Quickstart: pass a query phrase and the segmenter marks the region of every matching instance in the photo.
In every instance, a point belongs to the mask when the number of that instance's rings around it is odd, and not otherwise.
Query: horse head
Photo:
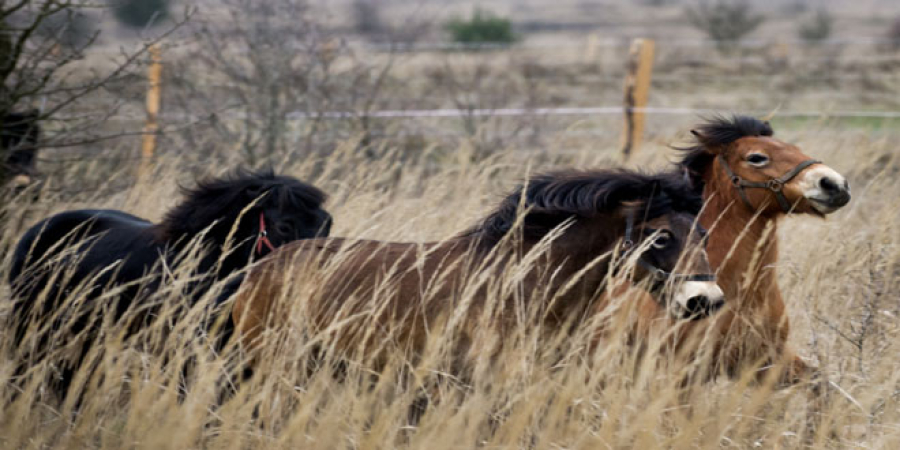
[[[704,231],[695,223],[703,202],[690,183],[680,176],[670,173],[648,174],[624,170],[568,170],[535,176],[508,196],[498,209],[476,228],[488,242],[496,242],[510,231],[516,223],[520,223],[524,242],[538,242],[555,231],[550,253],[561,259],[550,266],[569,264],[575,271],[590,266],[595,267],[581,274],[586,291],[592,291],[607,282],[609,273],[623,272],[621,267],[610,268],[607,263],[593,264],[598,260],[607,259],[617,251],[627,257],[612,262],[622,267],[621,260],[635,263],[628,272],[634,284],[647,290],[672,316],[680,319],[706,317],[724,305],[724,295],[716,283],[705,251]],[[524,214],[520,221],[516,219],[519,214]]]
[[[331,215],[321,207],[328,196],[317,188],[291,177],[276,175],[270,171],[253,172],[239,171],[223,177],[199,181],[195,188],[184,189],[186,200],[169,212],[161,225],[164,239],[171,242],[187,241],[203,234],[210,247],[210,258],[220,256],[223,249],[228,251],[223,260],[220,274],[225,274],[244,266],[253,259],[264,256],[279,246],[291,241],[329,235],[332,220]]]
[[[730,118],[716,117],[692,131],[697,145],[684,149],[689,152],[683,163],[697,184],[715,183],[717,192],[730,193],[734,195],[733,201],[739,202],[752,213],[759,212],[765,215],[774,215],[792,213],[803,213],[821,216],[834,212],[847,204],[851,198],[849,184],[843,176],[833,169],[803,153],[797,146],[775,139],[770,123],[743,116],[737,116]]]

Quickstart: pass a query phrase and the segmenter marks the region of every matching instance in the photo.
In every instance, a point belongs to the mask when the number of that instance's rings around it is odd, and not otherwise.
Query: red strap
[[[270,251],[274,251],[275,247],[268,238],[267,235],[265,220],[263,211],[259,216],[259,232],[256,249],[257,253],[261,255],[262,254],[263,246],[264,245],[269,248]]]

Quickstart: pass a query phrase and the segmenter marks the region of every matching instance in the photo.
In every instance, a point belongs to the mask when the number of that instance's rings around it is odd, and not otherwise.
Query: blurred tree
[[[150,47],[186,21],[186,17],[155,38],[146,41],[133,50],[125,51],[106,68],[80,67],[75,63],[83,59],[100,32],[89,25],[88,11],[98,9],[94,0],[18,0],[14,2],[0,2],[0,138],[0,222],[10,213],[3,210],[16,191],[8,188],[10,180],[24,177],[33,180],[35,173],[33,165],[40,147],[68,147],[86,144],[123,135],[123,130],[113,134],[99,127],[118,111],[114,101],[105,109],[91,108],[88,113],[78,107],[93,95],[106,94],[109,87],[126,78],[133,80],[132,69]],[[53,123],[52,132],[40,132],[45,123]]]
[[[37,31],[43,38],[56,40],[60,45],[64,45],[71,48],[75,48],[83,46],[89,42],[98,30],[98,26],[88,14],[78,9],[70,8],[47,17],[39,26]]]
[[[386,28],[382,20],[378,4],[378,0],[354,0],[351,5],[351,12],[354,22],[356,31],[362,34],[375,35],[384,33]]]
[[[735,44],[757,28],[766,19],[762,15],[755,13],[748,2],[741,0],[718,0],[713,3],[703,2],[686,8],[686,15],[692,25],[704,33],[715,42],[719,50],[725,52],[732,50]]]
[[[364,112],[374,108],[383,95],[384,84],[388,81],[393,58],[371,58],[371,54],[358,55],[312,11],[305,0],[221,0],[222,11],[228,15],[221,20],[207,22],[196,29],[192,53],[167,72],[184,95],[173,100],[191,116],[209,118],[205,121],[221,140],[242,154],[249,165],[265,165],[289,157],[298,157],[323,150],[322,141],[326,135],[337,132],[334,127],[349,126],[353,133],[367,137],[373,125]],[[328,120],[327,113],[334,110],[361,114],[338,122]],[[214,90],[209,90],[208,79],[223,80]],[[198,126],[184,132],[184,137],[190,141]]]
[[[831,37],[834,20],[832,16],[825,8],[818,10],[814,16],[809,21],[801,23],[798,29],[798,34],[801,39],[811,43],[817,43],[826,40]]]
[[[127,26],[135,28],[143,28],[149,25],[156,25],[168,18],[169,0],[115,0],[113,4],[113,11],[114,15],[119,22]]]

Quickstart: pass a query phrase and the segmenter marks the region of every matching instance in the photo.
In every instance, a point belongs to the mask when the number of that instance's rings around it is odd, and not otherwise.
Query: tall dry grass
[[[797,217],[785,219],[779,231],[783,243],[778,275],[793,325],[791,343],[823,369],[836,388],[815,436],[806,436],[807,392],[803,386],[777,391],[750,383],[751,376],[705,384],[682,384],[685,367],[668,363],[666,352],[640,352],[626,341],[624,330],[614,328],[596,350],[588,347],[598,323],[588,323],[573,334],[548,333],[524,322],[501,335],[486,328],[464,376],[453,372],[449,342],[458,335],[455,329],[436,330],[425,354],[418,358],[391,351],[378,377],[363,356],[330,354],[312,359],[318,341],[328,348],[329,337],[308,328],[294,328],[262,351],[254,376],[223,397],[233,366],[247,357],[234,346],[218,355],[196,329],[221,286],[206,293],[197,308],[184,307],[187,273],[176,271],[152,301],[162,304],[159,320],[135,338],[123,339],[115,325],[108,322],[91,357],[98,369],[79,371],[80,405],[72,396],[61,404],[45,386],[53,358],[36,363],[21,393],[11,382],[11,331],[0,328],[0,398],[10,402],[0,409],[0,445],[4,448],[444,448],[795,448],[811,441],[817,447],[895,448],[900,442],[900,350],[897,345],[900,300],[897,296],[900,216],[893,206],[900,192],[894,133],[877,135],[834,126],[804,125],[779,133],[850,177],[854,198],[849,206],[825,220]],[[615,164],[613,135],[589,147],[528,153],[499,152],[483,160],[385,151],[377,159],[353,151],[357,144],[348,140],[328,156],[286,161],[278,170],[317,184],[332,195],[327,206],[336,220],[332,235],[402,241],[440,240],[454,235],[494,206],[502,193],[530,172],[564,166],[593,167]],[[164,157],[155,172],[117,192],[104,191],[72,201],[49,191],[36,210],[17,204],[5,206],[12,219],[0,233],[0,247],[9,248],[25,226],[52,212],[84,206],[120,208],[156,220],[176,201],[175,186],[201,174],[176,155]],[[651,145],[632,164],[657,168],[673,155],[663,147]],[[79,340],[62,331],[53,336],[57,356],[69,351]],[[9,313],[9,291],[5,284],[0,287],[0,319]],[[433,398],[417,422],[411,418],[424,395]],[[185,394],[180,391],[183,362],[192,361]],[[0,263],[0,275],[6,278],[9,254]],[[515,273],[493,282],[514,284]],[[214,174],[227,169],[227,164],[205,170]],[[634,299],[622,296],[623,312]],[[70,176],[89,169],[73,165]],[[130,173],[112,178],[131,183]]]

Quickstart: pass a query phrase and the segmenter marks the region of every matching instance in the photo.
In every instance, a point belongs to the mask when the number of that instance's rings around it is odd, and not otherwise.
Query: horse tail
[[[27,230],[15,247],[9,278],[10,285],[21,284],[34,276],[27,273],[31,266],[35,266],[45,262],[48,252],[55,247],[61,247],[66,243],[71,243],[96,233],[95,223],[88,223],[84,229],[79,231],[77,236],[72,234],[75,230],[93,217],[83,211],[67,211],[42,220]]]
[[[33,248],[35,241],[49,219],[45,219],[36,225],[27,230],[14,249],[12,262],[8,277],[9,285],[14,286],[25,268],[26,263],[29,259],[33,260],[41,257],[46,249]]]
[[[39,322],[44,317],[48,317],[57,306],[60,286],[47,286],[55,281],[52,271],[65,265],[60,261],[53,261],[53,255],[62,251],[65,246],[95,234],[99,231],[93,218],[98,214],[92,211],[68,211],[50,217],[40,221],[27,230],[15,247],[8,279],[13,300],[12,309],[8,317],[9,324],[15,331],[15,343],[21,343],[30,325]]]
[[[43,260],[52,243],[52,239],[41,239],[42,233],[51,226],[50,219],[45,219],[27,230],[15,247],[8,279],[13,299],[12,310],[9,316],[9,324],[15,331],[14,343],[21,342],[28,326],[31,313],[38,293],[44,284],[41,280],[41,274],[33,272],[37,262]]]

